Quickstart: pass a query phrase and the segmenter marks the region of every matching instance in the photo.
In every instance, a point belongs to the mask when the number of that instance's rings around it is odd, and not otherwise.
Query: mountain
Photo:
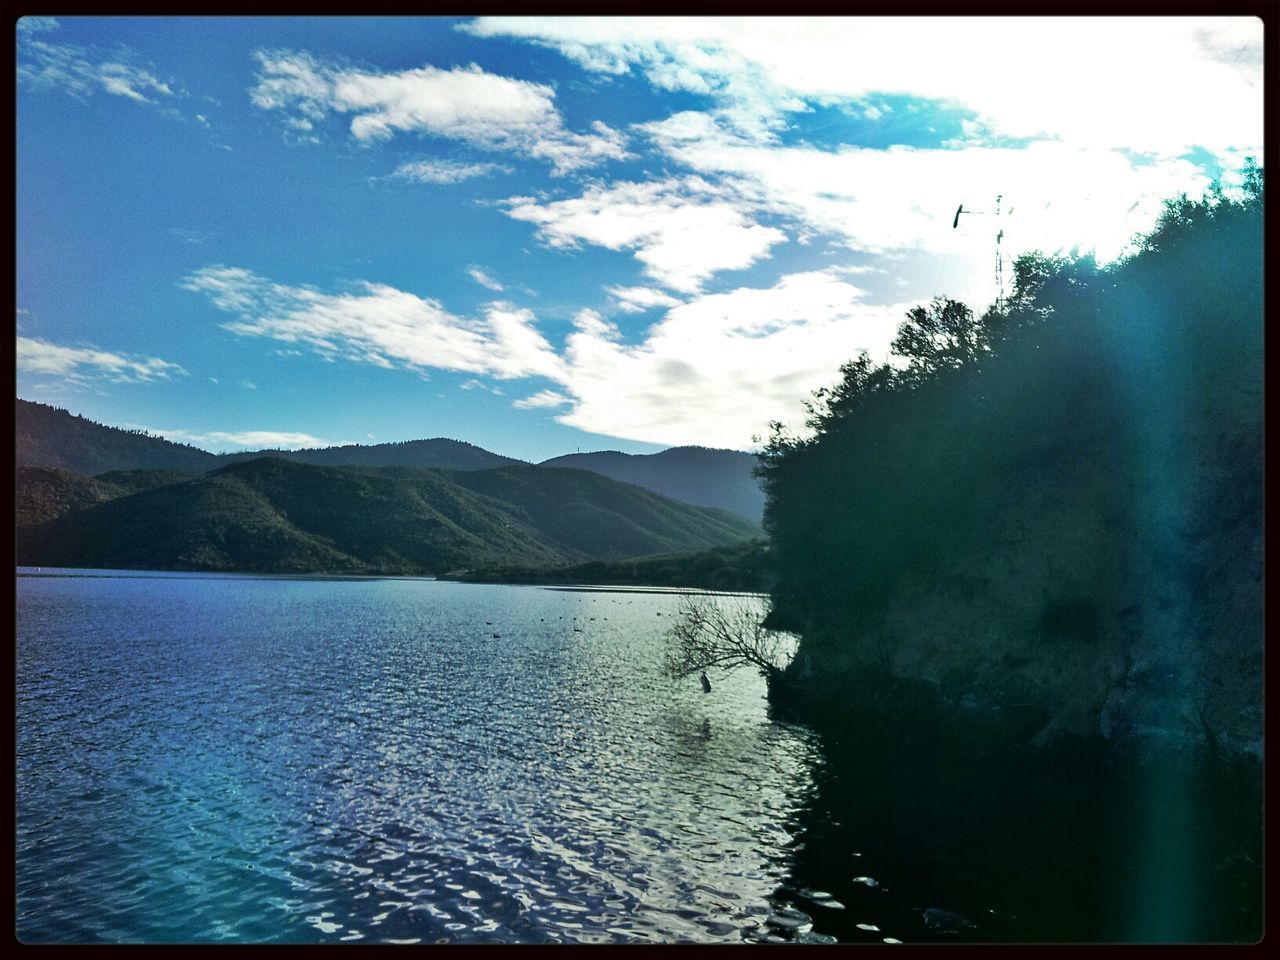
[[[570,544],[595,558],[616,558],[704,549],[735,542],[752,536],[757,527],[726,511],[696,507],[588,471],[528,466],[491,471],[455,474],[454,481],[476,492],[517,506],[540,530],[561,543]]]
[[[723,509],[759,523],[763,515],[764,493],[752,472],[758,460],[753,454],[738,451],[686,446],[672,448],[655,454],[634,455],[613,451],[564,455],[543,462],[540,466],[586,470],[626,483],[632,484],[693,505]]]
[[[17,398],[15,414],[15,459],[18,465],[53,467],[90,477],[107,471],[142,469],[165,469],[200,473],[218,466],[218,458],[208,452],[136,431],[129,431],[103,425],[61,409]]]
[[[497,454],[462,441],[440,438],[371,445],[353,445],[301,450],[259,450],[217,455],[142,432],[110,427],[44,404],[17,399],[15,458],[19,465],[56,468],[89,478],[106,472],[157,469],[199,474],[230,464],[270,457],[319,466],[358,466],[480,471],[523,464],[518,460]],[[697,447],[678,447],[650,455],[630,455],[615,451],[567,455],[548,460],[538,466],[586,471],[636,486],[691,505],[723,509],[759,524],[765,499],[752,471],[757,462],[754,454]]]
[[[355,445],[291,451],[266,450],[217,455],[142,432],[105,426],[58,408],[17,398],[15,417],[16,436],[15,455],[18,464],[57,468],[88,477],[109,471],[145,469],[168,469],[200,474],[227,464],[268,456],[310,464],[334,466],[398,466],[437,469],[481,470],[522,463],[465,442],[444,438],[372,445]]]
[[[759,534],[758,527],[722,512],[689,506],[589,473],[524,466],[477,472],[388,467],[321,467],[272,457],[228,465],[204,476],[103,499],[122,487],[102,481],[25,471],[20,477],[19,502],[40,500],[20,487],[25,483],[65,490],[64,500],[80,507],[19,531],[19,563],[32,565],[276,572],[437,573],[479,564],[560,564],[729,545]]]
[[[275,457],[301,463],[328,466],[406,467],[454,470],[484,470],[524,463],[516,459],[496,454],[466,442],[443,438],[436,438],[374,445],[354,445],[298,450],[281,450],[271,449],[219,455],[219,463],[239,462],[262,457]]]
[[[191,479],[195,475],[168,470],[113,471],[89,478],[54,467],[18,466],[17,473],[16,519],[18,526],[29,526],[84,509],[95,504],[134,493]]]

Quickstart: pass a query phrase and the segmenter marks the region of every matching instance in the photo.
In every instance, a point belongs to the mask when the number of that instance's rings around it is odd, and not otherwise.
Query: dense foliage
[[[621,586],[640,585],[748,592],[765,592],[770,587],[767,544],[760,538],[738,544],[693,553],[669,554],[615,561],[591,561],[579,564],[551,567],[533,567],[502,565],[477,567],[458,575],[456,579],[478,582],[533,584],[596,584]]]
[[[1156,226],[1121,262],[1101,267],[1089,257],[1024,256],[1016,261],[1012,295],[977,316],[965,305],[943,297],[909,312],[893,345],[893,362],[877,366],[865,353],[842,366],[840,382],[813,395],[805,437],[787,436],[776,423],[759,470],[769,498],[765,518],[776,575],[772,623],[829,642],[852,643],[880,617],[904,578],[926,584],[1012,516],[1026,517],[1036,496],[1078,503],[1080,516],[1114,531],[1112,555],[1096,557],[1097,580],[1064,587],[1073,594],[1047,598],[1041,621],[1045,634],[1088,635],[1103,580],[1166,565],[1194,597],[1213,571],[1186,568],[1186,531],[1261,522],[1262,258],[1263,171],[1249,162],[1241,195],[1229,196],[1216,185],[1205,198],[1168,200]]]
[[[18,527],[35,525],[113,499],[158,487],[193,479],[195,475],[169,470],[147,470],[113,471],[90,478],[52,467],[19,466],[17,470],[16,519]]]

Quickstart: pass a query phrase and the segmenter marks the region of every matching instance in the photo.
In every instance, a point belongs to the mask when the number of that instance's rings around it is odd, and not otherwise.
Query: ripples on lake
[[[760,678],[746,671],[718,679],[710,696],[694,680],[674,683],[661,676],[662,630],[677,606],[670,594],[585,592],[419,581],[127,575],[18,578],[17,933],[25,941],[306,941],[597,942],[816,939],[808,914],[778,895],[794,852],[797,813],[809,796],[817,750],[804,729],[769,721]]]

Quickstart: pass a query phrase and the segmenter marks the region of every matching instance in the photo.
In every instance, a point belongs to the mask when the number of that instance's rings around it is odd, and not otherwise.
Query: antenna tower
[[[996,195],[995,214],[997,230],[995,245],[995,278],[998,291],[996,306],[1001,306],[1004,301],[1003,259],[1000,245],[1003,238],[1003,230],[1000,226],[1000,218],[1002,195]]]

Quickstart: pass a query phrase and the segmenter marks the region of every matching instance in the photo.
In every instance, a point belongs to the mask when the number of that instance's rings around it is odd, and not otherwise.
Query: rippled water
[[[1004,756],[977,738],[930,721],[813,732],[770,718],[760,677],[746,671],[713,678],[713,692],[662,677],[663,633],[679,600],[669,593],[468,585],[423,581],[26,571],[17,582],[17,934],[25,941],[733,942],[738,941],[1251,941],[1262,932],[1261,790],[1254,770],[1214,764],[1126,765],[1092,752]]]
[[[661,675],[662,630],[677,605],[672,594],[581,591],[404,580],[332,580],[65,572],[18,577],[17,707],[17,933],[24,941],[414,941],[555,942],[706,941],[804,937],[815,939],[808,916],[777,895],[794,853],[797,811],[809,795],[816,748],[805,729],[770,721],[761,680],[745,670],[717,680],[709,696],[693,681],[674,683]]]

